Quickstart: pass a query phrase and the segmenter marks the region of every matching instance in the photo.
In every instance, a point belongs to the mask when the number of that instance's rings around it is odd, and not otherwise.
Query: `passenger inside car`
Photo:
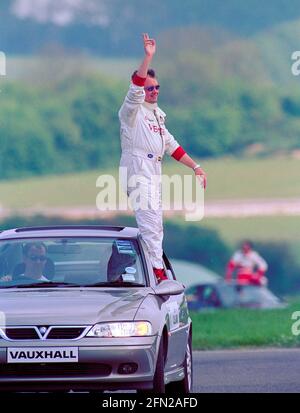
[[[134,276],[135,270],[134,266],[136,262],[136,256],[130,245],[126,246],[126,244],[120,246],[120,242],[114,242],[112,246],[112,252],[107,265],[107,281],[112,282],[117,282],[128,281],[130,277],[132,282],[136,280]],[[128,248],[127,250],[124,248]]]

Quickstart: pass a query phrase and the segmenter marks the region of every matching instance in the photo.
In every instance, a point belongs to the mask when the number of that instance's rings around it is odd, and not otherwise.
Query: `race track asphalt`
[[[193,351],[194,381],[193,392],[198,393],[259,393],[263,392],[270,393],[275,393],[300,392],[300,349],[261,349],[256,350],[236,350],[214,351]]]

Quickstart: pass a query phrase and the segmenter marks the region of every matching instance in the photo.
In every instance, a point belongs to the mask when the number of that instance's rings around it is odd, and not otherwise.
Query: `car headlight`
[[[141,321],[136,322],[118,322],[98,324],[96,325],[88,332],[87,337],[133,337],[152,336],[152,327],[149,322]]]

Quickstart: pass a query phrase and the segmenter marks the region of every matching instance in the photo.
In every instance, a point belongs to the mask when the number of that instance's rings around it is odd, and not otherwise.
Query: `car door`
[[[165,369],[167,371],[175,368],[183,363],[185,355],[188,336],[189,328],[189,318],[186,298],[184,293],[174,296],[170,296],[165,303],[169,336],[168,347]],[[170,262],[165,253],[163,256],[165,268],[170,279],[176,280],[175,274]]]

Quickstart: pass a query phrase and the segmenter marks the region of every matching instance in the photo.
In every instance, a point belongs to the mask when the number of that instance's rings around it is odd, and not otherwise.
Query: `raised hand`
[[[154,39],[150,39],[148,34],[146,33],[144,33],[143,36],[144,47],[145,53],[148,57],[153,57],[156,51],[156,43]]]

